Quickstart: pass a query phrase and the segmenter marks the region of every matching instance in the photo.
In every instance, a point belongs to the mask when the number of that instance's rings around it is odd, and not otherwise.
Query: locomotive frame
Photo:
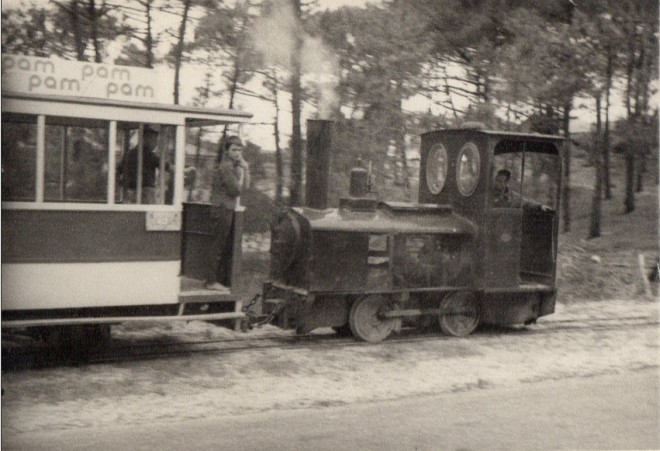
[[[478,126],[430,132],[422,135],[419,203],[383,202],[366,195],[364,169],[353,170],[351,182],[352,196],[341,199],[338,209],[327,209],[323,203],[284,212],[273,224],[270,280],[265,283],[263,293],[265,310],[281,327],[294,328],[303,333],[318,327],[331,327],[370,342],[381,341],[404,324],[426,326],[436,321],[444,333],[457,336],[469,335],[480,323],[501,325],[531,323],[539,317],[554,312],[556,293],[556,265],[559,200],[561,181],[561,155],[565,139],[557,136],[491,131]],[[493,186],[497,172],[502,169],[515,174],[511,194],[516,199],[510,205],[493,205]],[[308,181],[308,192],[319,179],[318,174]],[[330,151],[327,130],[321,132]],[[320,142],[317,136],[308,137],[308,143]],[[310,148],[310,154],[320,152]]]

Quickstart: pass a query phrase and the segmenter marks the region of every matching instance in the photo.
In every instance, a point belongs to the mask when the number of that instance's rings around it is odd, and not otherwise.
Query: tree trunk
[[[624,206],[625,208],[624,213],[629,213],[635,210],[634,188],[634,178],[635,158],[634,151],[631,146],[628,146],[626,150],[625,156],[626,168],[626,192]]]
[[[101,63],[102,59],[100,45],[98,37],[98,23],[99,15],[96,9],[95,0],[89,0],[89,12],[91,24],[91,28],[92,40],[94,49],[95,61],[97,63]]]
[[[563,118],[563,130],[564,136],[568,139],[564,147],[563,162],[563,170],[562,197],[563,229],[564,232],[570,232],[571,228],[570,189],[570,177],[571,155],[571,147],[569,125],[570,127],[570,114],[572,107],[572,100],[568,100],[564,105]]]
[[[181,23],[179,31],[179,35],[175,55],[175,69],[174,92],[174,104],[179,104],[179,86],[181,63],[182,65],[183,46],[185,37],[185,33],[188,15],[192,0],[184,0],[184,9]]]
[[[644,53],[649,55],[644,61],[644,63],[641,68],[640,81],[642,93],[641,94],[641,104],[640,111],[646,112],[649,105],[649,95],[650,87],[649,80],[654,79],[654,73],[653,48],[655,40],[655,35],[651,29],[643,34],[645,38],[642,43],[642,49],[646,49]]]
[[[397,94],[398,100],[398,109],[397,113],[398,117],[397,119],[399,123],[398,130],[398,135],[396,141],[397,142],[398,154],[401,161],[401,170],[402,182],[405,189],[407,198],[409,194],[410,181],[406,150],[405,136],[406,134],[406,121],[402,103],[403,82],[400,80],[398,84]]]
[[[634,192],[639,193],[643,192],[643,177],[646,170],[646,155],[640,154],[638,157],[638,161],[636,175],[636,188]]]
[[[630,118],[632,109],[631,104],[633,80],[633,76],[635,64],[635,31],[634,33],[635,27],[633,23],[631,27],[632,30],[627,30],[628,42],[628,56],[626,64],[626,79],[625,102],[627,117]]]
[[[606,78],[605,109],[605,118],[603,142],[603,178],[605,191],[604,196],[606,200],[610,200],[612,198],[612,194],[610,174],[610,125],[609,116],[611,103],[610,98],[613,74],[613,53],[611,47],[608,47]]]
[[[291,91],[292,93],[292,124],[291,147],[291,167],[290,205],[295,206],[301,205],[303,159],[303,148],[301,128],[302,91],[301,80],[301,61],[302,39],[297,36],[292,55]],[[301,4],[300,0],[292,0],[297,17],[300,18],[301,14]]]
[[[275,110],[274,127],[275,153],[276,165],[276,188],[275,199],[277,204],[280,205],[283,203],[283,196],[284,176],[283,163],[282,150],[280,146],[279,113],[280,112],[278,98],[278,85],[276,76],[274,76],[273,87],[272,91]]]
[[[445,73],[444,79],[445,87],[445,93],[449,101],[452,112],[455,119],[458,119],[458,113],[454,104],[453,99],[451,94],[447,76],[446,68],[444,69]]]
[[[71,3],[71,11],[69,12],[71,16],[75,43],[76,55],[78,61],[86,61],[85,52],[86,44],[83,39],[82,24],[80,18],[80,12],[78,2],[77,0],[73,0]]]
[[[145,67],[149,68],[153,68],[154,61],[153,46],[153,40],[152,21],[151,10],[152,0],[146,0],[145,6],[146,8],[146,24],[147,28],[146,35],[144,40],[146,52],[146,58]]]
[[[228,108],[232,109],[234,105],[235,96],[238,88],[238,80],[240,73],[240,69],[238,61],[238,55],[236,55],[234,62],[234,69],[230,80],[229,91],[229,99]],[[226,138],[228,129],[228,125],[224,125],[222,135],[219,143],[217,161],[219,162],[222,160],[224,143]]]
[[[644,38],[642,35],[642,42],[640,46],[639,52],[639,56],[636,61],[637,77],[637,82],[635,85],[635,89],[634,96],[635,106],[633,114],[635,117],[639,117],[643,114],[642,103],[640,99],[642,93],[644,82],[644,77],[645,73],[644,69],[645,63],[645,53],[646,47],[644,44]]]
[[[601,96],[599,92],[596,98],[597,125],[596,138],[593,153],[593,161],[595,169],[595,176],[594,189],[592,197],[591,219],[590,223],[589,238],[601,237],[602,200],[602,193],[603,189],[602,184],[603,180],[602,173],[602,164],[601,117]]]
[[[243,68],[241,67],[240,60],[240,51],[237,47],[235,55],[233,55],[234,59],[233,71],[230,79],[229,88],[229,103],[228,108],[231,109],[234,107],[234,100],[239,87],[239,79]],[[224,143],[228,129],[228,125],[225,125],[220,142],[221,146]],[[243,19],[242,25],[236,27],[239,29],[245,29],[248,19],[247,14]],[[222,157],[222,148],[220,148],[218,152],[218,163]],[[240,2],[235,5],[236,11],[240,6]]]

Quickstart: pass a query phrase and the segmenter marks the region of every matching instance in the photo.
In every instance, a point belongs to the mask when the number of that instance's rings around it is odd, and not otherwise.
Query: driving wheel
[[[355,301],[351,309],[349,316],[349,324],[354,336],[365,341],[373,343],[382,341],[392,332],[396,325],[397,319],[391,319],[383,318],[378,314],[390,309],[390,302],[386,297],[378,295],[370,295]]]
[[[443,332],[448,335],[459,337],[467,336],[475,330],[479,323],[478,309],[475,294],[470,292],[458,292],[447,295],[441,302],[440,307],[449,312],[439,315],[439,324]]]

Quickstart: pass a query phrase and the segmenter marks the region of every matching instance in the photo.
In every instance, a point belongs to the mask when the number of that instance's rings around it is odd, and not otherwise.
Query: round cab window
[[[479,181],[480,171],[480,156],[479,151],[475,144],[468,142],[462,148],[459,154],[457,168],[457,183],[459,191],[462,195],[467,196],[471,195],[475,190]]]
[[[427,157],[426,170],[426,181],[429,191],[433,194],[439,194],[442,190],[445,184],[448,167],[447,152],[445,148],[442,144],[438,144],[432,148]]]

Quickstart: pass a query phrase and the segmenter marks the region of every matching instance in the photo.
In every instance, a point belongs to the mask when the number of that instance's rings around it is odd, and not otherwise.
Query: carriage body
[[[86,326],[95,335],[101,325],[129,321],[190,318],[237,319],[241,317],[240,306],[231,292],[209,293],[201,289],[202,283],[185,275],[186,261],[194,257],[183,230],[186,225],[184,170],[186,163],[186,129],[190,127],[247,122],[250,114],[228,110],[211,110],[156,102],[149,94],[157,88],[141,83],[141,98],[109,99],[110,87],[116,81],[109,74],[121,74],[126,87],[134,86],[143,74],[146,81],[156,79],[150,70],[97,64],[3,55],[2,128],[2,326],[50,332],[56,327],[61,331],[72,326]],[[137,182],[132,191],[122,184],[122,160],[131,148],[143,149],[148,128],[158,130],[158,141],[154,150],[159,159],[155,180],[143,180],[146,157],[139,151],[136,163]],[[39,92],[35,79],[45,76],[49,92]],[[86,89],[92,81],[104,82],[102,90]],[[26,87],[21,84],[24,79],[31,83]]]

